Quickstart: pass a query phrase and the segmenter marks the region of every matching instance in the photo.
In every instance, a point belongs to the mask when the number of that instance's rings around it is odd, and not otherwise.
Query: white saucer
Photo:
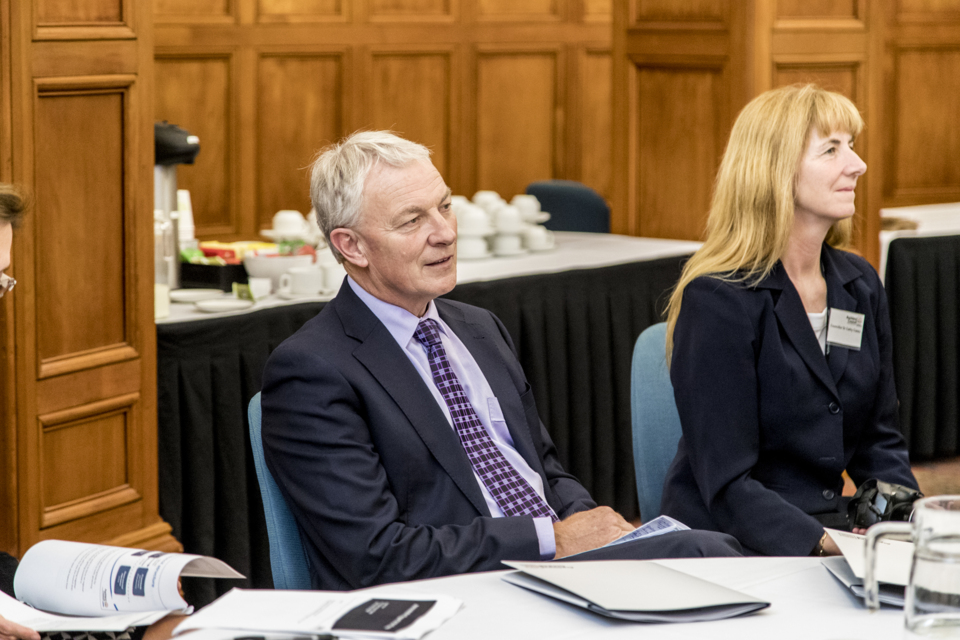
[[[522,248],[511,251],[495,251],[494,254],[498,257],[511,257],[524,255],[528,253],[527,249]]]
[[[551,213],[540,211],[536,216],[531,219],[525,219],[526,222],[531,223],[538,224],[543,223],[550,220],[551,216]]]
[[[316,293],[294,293],[289,291],[279,290],[275,293],[279,297],[286,300],[293,300],[311,298],[316,298],[328,295],[334,292],[331,290],[321,290]]]
[[[458,228],[458,235],[469,237],[484,237],[496,234],[497,230],[488,225],[480,228],[471,228],[460,226]]]
[[[224,298],[220,299],[210,299],[196,302],[195,306],[201,311],[213,313],[232,311],[236,311],[250,308],[254,305],[253,301],[234,298]]]
[[[493,257],[493,252],[487,251],[482,254],[474,255],[458,254],[457,256],[458,260],[474,260],[487,259]]]
[[[495,233],[499,235],[519,235],[523,234],[527,226],[526,222],[518,225],[510,227],[497,227]]]
[[[305,240],[306,238],[306,233],[302,232],[296,233],[289,233],[281,235],[272,229],[265,229],[260,231],[261,235],[275,242]]]
[[[188,303],[224,297],[225,292],[219,289],[196,289],[188,288],[170,291],[169,297],[172,302],[181,302]]]

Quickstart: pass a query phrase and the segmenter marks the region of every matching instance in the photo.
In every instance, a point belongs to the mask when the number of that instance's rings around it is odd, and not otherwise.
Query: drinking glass
[[[960,495],[929,497],[916,502],[910,522],[882,522],[871,527],[866,534],[865,585],[867,607],[871,609],[879,608],[876,572],[877,544],[882,538],[892,535],[909,535],[915,541],[909,582],[906,588],[905,607],[905,624],[908,630],[919,635],[960,634]]]

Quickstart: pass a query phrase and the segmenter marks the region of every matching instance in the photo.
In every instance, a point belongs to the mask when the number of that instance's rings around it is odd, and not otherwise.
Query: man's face
[[[374,167],[365,181],[360,221],[355,230],[360,261],[350,260],[362,269],[354,277],[367,291],[380,299],[405,309],[418,316],[425,312],[429,301],[452,290],[456,283],[456,254],[457,222],[451,206],[451,193],[439,173],[429,161],[418,161],[401,168],[380,164]]]

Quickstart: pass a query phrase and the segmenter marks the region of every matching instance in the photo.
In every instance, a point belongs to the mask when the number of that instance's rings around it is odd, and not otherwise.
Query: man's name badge
[[[865,314],[834,308],[830,308],[828,316],[828,328],[826,341],[828,345],[847,348],[859,351],[861,347],[862,336],[865,318]]]

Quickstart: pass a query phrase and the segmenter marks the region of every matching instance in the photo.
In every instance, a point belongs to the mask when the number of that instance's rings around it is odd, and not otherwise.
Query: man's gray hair
[[[311,167],[311,179],[310,192],[312,204],[316,212],[318,224],[334,256],[342,263],[345,259],[330,242],[330,234],[334,229],[354,227],[358,223],[361,210],[364,184],[369,173],[379,162],[394,167],[403,167],[415,161],[430,160],[430,150],[423,145],[403,139],[389,131],[361,131],[352,134],[339,142],[321,150]]]

